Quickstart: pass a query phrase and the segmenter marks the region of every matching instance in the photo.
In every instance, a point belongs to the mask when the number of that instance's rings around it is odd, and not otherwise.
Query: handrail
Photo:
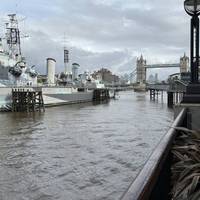
[[[186,83],[180,80],[175,80],[175,82],[177,82],[181,84],[186,87],[187,85],[188,87],[188,83]]]
[[[123,195],[120,200],[145,200],[149,199],[149,198],[157,180],[158,180],[159,175],[169,153],[172,145],[172,143],[176,135],[176,130],[173,128],[183,125],[183,123],[186,118],[186,112],[187,114],[186,108],[183,108],[177,117],[169,130],[161,140],[160,142],[153,152],[141,171],[134,181],[131,184],[127,190]]]
[[[155,90],[159,90],[168,91],[170,86],[168,85],[170,84],[149,84],[145,87],[150,90],[151,89]]]

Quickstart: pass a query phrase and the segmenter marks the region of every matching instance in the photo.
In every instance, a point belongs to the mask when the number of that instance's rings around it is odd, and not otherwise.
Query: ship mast
[[[64,48],[64,64],[65,70],[65,74],[69,74],[68,63],[69,65],[69,52],[67,48],[65,46]]]
[[[66,36],[64,32],[64,67],[65,69],[64,70],[65,74],[69,74],[70,73],[69,68],[69,51],[66,46],[67,41],[66,43]]]
[[[15,58],[19,56],[21,57],[21,49],[20,32],[18,26],[18,22],[16,16],[16,14],[10,14],[8,15],[9,19],[9,21],[10,22],[6,23],[6,31],[7,29],[6,36],[6,40],[9,50],[9,55],[11,58]]]

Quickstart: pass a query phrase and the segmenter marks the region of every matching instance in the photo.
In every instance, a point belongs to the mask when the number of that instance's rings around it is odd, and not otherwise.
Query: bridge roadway
[[[166,68],[180,68],[180,64],[178,63],[174,63],[176,64],[156,64],[146,65],[144,66],[146,69],[161,68],[159,69]],[[129,80],[137,75],[137,69],[133,69],[135,70],[133,71],[129,74],[129,77],[130,75]]]
[[[178,63],[174,64],[158,64],[146,65],[145,68],[180,68],[180,64]]]

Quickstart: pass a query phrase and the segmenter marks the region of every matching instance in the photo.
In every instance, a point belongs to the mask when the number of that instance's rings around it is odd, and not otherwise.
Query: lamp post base
[[[200,84],[198,83],[191,83],[187,86],[186,90],[186,94],[184,94],[183,98],[182,103],[200,103]]]

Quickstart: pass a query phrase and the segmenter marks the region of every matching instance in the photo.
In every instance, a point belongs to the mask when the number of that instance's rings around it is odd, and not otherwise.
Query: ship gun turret
[[[22,68],[23,68],[25,63],[23,63],[20,61],[18,62],[14,65],[14,66],[9,68],[9,71],[13,76],[18,77],[22,74]]]

